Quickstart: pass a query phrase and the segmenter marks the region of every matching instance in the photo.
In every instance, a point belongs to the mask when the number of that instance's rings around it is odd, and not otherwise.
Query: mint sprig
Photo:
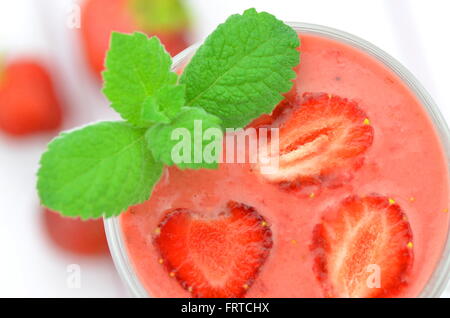
[[[296,32],[267,12],[259,13],[250,8],[241,15],[233,15],[213,32],[198,50],[186,68],[180,80],[172,70],[172,59],[156,37],[149,38],[141,33],[126,34],[112,33],[111,46],[106,59],[106,70],[103,74],[105,83],[103,92],[124,121],[116,122],[102,122],[72,131],[63,133],[51,142],[41,159],[37,185],[38,192],[43,205],[66,216],[80,216],[84,218],[108,217],[117,215],[131,206],[147,200],[162,173],[164,165],[176,165],[182,169],[217,168],[222,142],[222,131],[229,127],[242,127],[263,113],[270,113],[283,96],[291,87],[295,72],[291,69],[299,63],[298,46],[299,42]]]

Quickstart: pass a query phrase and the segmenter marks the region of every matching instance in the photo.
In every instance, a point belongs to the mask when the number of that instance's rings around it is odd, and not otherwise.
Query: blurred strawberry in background
[[[0,62],[0,130],[10,135],[17,136],[22,136],[42,132],[55,130],[60,127],[62,119],[62,112],[60,104],[55,93],[52,80],[50,74],[44,66],[37,61],[30,59],[16,59],[11,62],[5,63]]]
[[[110,32],[115,31],[129,33],[136,31],[140,31],[152,36],[158,36],[166,48],[169,53],[173,56],[177,54],[189,45],[188,37],[189,17],[182,0],[84,0],[82,10],[82,19],[81,34],[86,57],[92,70],[99,76],[104,67],[104,62],[105,54],[109,46]]]
[[[62,123],[62,109],[55,90],[51,75],[41,63],[32,59],[16,59],[5,64],[0,69],[0,130],[11,136],[26,136],[38,133],[52,131],[56,134]],[[44,210],[45,228],[54,243],[66,250],[80,254],[89,255],[103,253],[108,250],[102,220],[84,221],[79,219],[65,218],[56,213]]]
[[[92,119],[90,108],[101,107],[99,100],[92,92],[98,93],[99,86],[87,87],[93,83],[85,80],[85,73],[66,65],[76,65],[81,51],[93,74],[99,78],[104,66],[104,60],[112,31],[129,33],[139,31],[151,36],[158,36],[170,54],[175,55],[189,46],[190,20],[183,0],[77,0],[73,2],[81,4],[81,28],[78,33],[81,49],[68,54],[61,48],[65,45],[72,46],[71,29],[57,29],[52,26],[60,26],[60,17],[67,18],[67,8],[58,0],[49,0],[37,5],[43,10],[35,12],[30,0],[28,4],[16,5],[16,14],[7,3],[2,8],[0,0],[0,14],[4,14],[0,22],[6,21],[5,17],[12,16],[11,21],[17,22],[17,26],[3,27],[7,34],[14,34],[10,39],[0,34],[0,48],[10,53],[5,60],[0,53],[0,144],[0,157],[6,159],[0,181],[0,187],[9,187],[7,179],[11,176],[16,179],[16,172],[9,166],[9,162],[19,162],[24,155],[27,167],[18,166],[21,172],[26,170],[28,176],[16,191],[16,196],[23,199],[23,188],[34,187],[34,167],[30,168],[31,164],[37,164],[36,151],[43,152],[43,141],[56,134],[63,128],[69,128]],[[29,245],[41,258],[38,263],[45,264],[44,260],[52,259],[59,266],[66,266],[67,261],[81,263],[85,272],[101,270],[103,274],[114,271],[108,258],[96,257],[109,255],[103,220],[83,221],[77,218],[67,218],[34,203],[36,208],[23,207],[20,215],[37,213],[46,239],[41,247],[41,240],[24,227],[19,229],[29,234]],[[57,290],[56,295],[72,295],[75,290],[67,291],[65,284],[59,289],[60,280],[51,276],[47,288]],[[102,281],[101,274],[91,284],[90,289],[102,289],[95,282]],[[34,259],[28,251],[16,251],[21,257]],[[54,248],[70,253],[47,253]],[[88,84],[82,88],[76,85],[76,79]],[[37,265],[33,270],[38,273],[46,269]],[[38,56],[50,60],[52,64],[46,64]],[[113,284],[108,277],[106,285],[110,289]],[[26,138],[43,133],[42,138]],[[87,96],[79,99],[80,91]],[[11,279],[12,286],[17,286],[15,280]],[[6,206],[17,200],[15,196]],[[20,1],[7,2],[15,5]],[[85,295],[83,290],[77,295]],[[57,44],[54,39],[60,39]]]
[[[108,252],[108,247],[104,231],[102,219],[84,221],[78,218],[68,218],[47,209],[44,209],[43,214],[45,228],[51,239],[60,247],[70,252],[85,255],[91,255],[104,254]]]

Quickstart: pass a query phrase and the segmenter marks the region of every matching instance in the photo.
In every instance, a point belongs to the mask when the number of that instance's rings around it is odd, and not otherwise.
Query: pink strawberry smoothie
[[[179,170],[175,168],[166,168],[150,199],[141,205],[132,207],[119,218],[129,258],[140,281],[151,296],[160,297],[189,297],[190,293],[161,266],[159,254],[153,242],[158,225],[168,209],[184,208],[206,216],[213,217],[223,211],[228,201],[232,200],[254,207],[258,213],[264,217],[272,231],[273,246],[257,277],[245,296],[250,297],[324,297],[324,292],[313,271],[313,258],[310,247],[314,226],[320,222],[324,210],[337,205],[346,197],[353,194],[361,196],[377,193],[390,198],[400,205],[409,220],[413,236],[414,261],[406,285],[399,293],[398,297],[413,297],[418,296],[432,273],[441,255],[447,234],[449,221],[449,186],[446,156],[436,130],[424,108],[411,90],[388,68],[368,54],[348,45],[316,35],[301,34],[301,60],[295,85],[300,94],[304,92],[324,92],[355,100],[367,115],[374,130],[373,144],[364,154],[364,163],[343,186],[323,189],[309,195],[297,195],[267,181],[256,175],[249,164],[221,164],[219,170]]]

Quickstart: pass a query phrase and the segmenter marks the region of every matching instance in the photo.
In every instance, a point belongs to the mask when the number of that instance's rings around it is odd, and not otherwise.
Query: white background
[[[447,121],[450,119],[450,80],[450,42],[448,38],[450,1],[446,0],[273,0],[246,1],[242,0],[189,0],[189,4],[195,20],[193,39],[198,40],[210,33],[216,26],[232,13],[239,13],[250,7],[271,12],[282,20],[322,24],[350,32],[375,44],[396,58],[414,73],[437,102]],[[85,259],[55,249],[48,241],[42,228],[36,193],[34,175],[39,157],[50,136],[34,137],[19,141],[0,136],[0,296],[63,297],[114,297],[127,296],[108,257]],[[72,0],[0,0],[0,51],[5,50],[19,54],[39,54],[52,68],[61,96],[71,113],[65,128],[95,120],[114,117],[103,97],[98,94],[99,88],[89,74],[80,54],[76,30],[66,28],[66,21]],[[67,287],[67,266],[73,263],[81,265],[81,289],[71,289]],[[448,287],[445,296],[450,298],[450,291]]]

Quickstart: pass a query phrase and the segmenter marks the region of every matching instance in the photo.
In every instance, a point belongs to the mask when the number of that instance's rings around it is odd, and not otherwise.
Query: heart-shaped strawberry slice
[[[324,93],[305,93],[301,104],[292,106],[292,111],[287,116],[283,116],[279,131],[279,146],[273,150],[270,144],[260,148],[260,159],[271,162],[277,157],[279,162],[277,171],[269,174],[261,173],[268,181],[281,184],[285,188],[295,188],[312,183],[320,183],[326,180],[331,187],[339,183],[339,179],[348,178],[352,171],[358,169],[362,163],[363,155],[372,144],[374,131],[366,114],[355,101]],[[273,119],[264,123],[272,124],[279,119]],[[257,165],[257,171],[262,171],[261,167]]]
[[[412,231],[406,216],[398,204],[391,199],[377,195],[372,195],[361,198],[356,196],[349,196],[338,206],[328,210],[314,230],[311,248],[315,256],[314,271],[324,290],[326,297],[364,297],[368,298],[381,297],[392,297],[397,295],[400,289],[406,285],[413,260],[413,254]]]
[[[227,209],[216,217],[205,217],[186,209],[173,209],[168,211],[159,226],[158,234],[154,239],[154,243],[161,255],[161,259],[170,276],[175,277],[182,286],[191,293],[193,297],[203,297],[214,298],[243,297],[256,278],[261,267],[269,255],[272,244],[272,235],[269,225],[259,213],[252,207],[232,201],[231,200],[227,205]]]

